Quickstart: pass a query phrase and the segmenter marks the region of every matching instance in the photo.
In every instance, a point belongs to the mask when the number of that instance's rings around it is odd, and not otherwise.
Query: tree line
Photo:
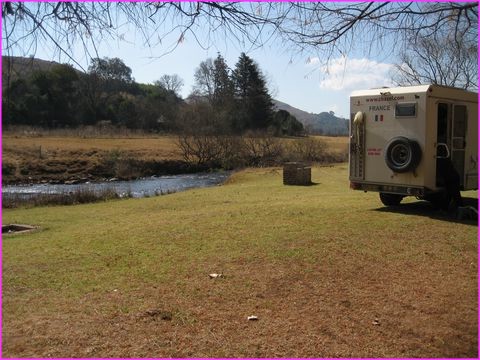
[[[48,128],[78,127],[88,125],[104,125],[157,132],[176,132],[186,133],[194,131],[203,133],[242,134],[248,131],[268,131],[276,135],[299,135],[304,132],[303,125],[293,116],[284,110],[276,111],[263,74],[258,64],[243,52],[232,70],[220,54],[215,58],[202,61],[195,71],[193,92],[184,100],[178,95],[184,81],[177,75],[164,75],[152,84],[143,84],[135,82],[130,68],[119,58],[93,58],[87,72],[81,72],[66,64],[57,64],[46,70],[36,70],[27,75],[4,83],[2,111],[4,125],[25,125]]]

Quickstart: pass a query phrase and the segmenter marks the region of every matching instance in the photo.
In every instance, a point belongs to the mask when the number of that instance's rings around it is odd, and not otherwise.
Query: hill
[[[348,135],[349,127],[348,119],[346,119],[335,116],[333,112],[322,112],[318,114],[311,113],[301,110],[283,102],[276,100],[274,100],[275,107],[280,110],[285,110],[294,116],[311,132],[324,135],[337,136],[344,136]]]
[[[2,84],[6,85],[8,81],[8,75],[10,70],[10,81],[20,78],[24,77],[28,77],[32,72],[40,70],[45,71],[49,70],[54,66],[59,64],[58,62],[45,60],[29,57],[14,57],[2,56]]]

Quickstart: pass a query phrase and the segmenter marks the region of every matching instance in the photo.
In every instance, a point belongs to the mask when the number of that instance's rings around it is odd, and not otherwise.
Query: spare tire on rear
[[[409,139],[405,137],[399,136],[400,137],[395,137],[390,140],[386,147],[385,154],[385,161],[387,166],[393,171],[399,173],[403,173],[414,170],[420,162],[421,158],[421,149],[419,144],[414,140]]]

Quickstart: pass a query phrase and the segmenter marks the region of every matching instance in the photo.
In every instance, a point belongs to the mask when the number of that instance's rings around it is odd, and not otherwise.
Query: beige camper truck
[[[353,92],[350,99],[351,118],[350,123],[349,179],[351,189],[379,192],[381,201],[386,205],[397,205],[406,196],[414,196],[434,202],[447,201],[454,196],[449,188],[440,164],[447,161],[459,182],[459,190],[470,190],[477,189],[478,179],[478,135],[477,93],[455,88],[432,85],[374,89]]]

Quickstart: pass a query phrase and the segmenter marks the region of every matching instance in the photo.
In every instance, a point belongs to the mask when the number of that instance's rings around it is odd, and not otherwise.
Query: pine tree
[[[234,93],[237,107],[237,111],[234,123],[234,128],[241,131],[248,129],[266,129],[272,124],[273,110],[273,104],[272,99],[268,91],[265,80],[257,64],[249,57],[244,53],[242,53],[232,74],[232,78],[234,86]]]
[[[232,103],[233,99],[233,83],[230,77],[229,70],[227,65],[223,57],[219,53],[213,64],[213,79],[214,77],[213,104],[214,106],[227,107]]]

